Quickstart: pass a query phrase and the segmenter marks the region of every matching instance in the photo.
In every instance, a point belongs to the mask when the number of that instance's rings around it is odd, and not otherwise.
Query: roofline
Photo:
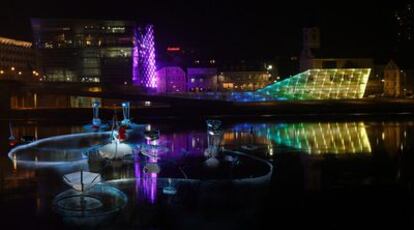
[[[32,47],[32,43],[27,41],[18,40],[4,37],[0,37],[0,44],[7,45],[17,46],[19,47],[30,48]]]

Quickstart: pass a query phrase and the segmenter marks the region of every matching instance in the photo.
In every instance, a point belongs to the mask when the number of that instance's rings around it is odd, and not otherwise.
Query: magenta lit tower
[[[134,46],[132,53],[133,59],[133,83],[136,85],[140,85],[144,86],[148,88],[156,88],[157,86],[156,64],[155,57],[155,51],[154,32],[152,24],[147,26],[140,28],[139,27],[135,33],[135,37]]]

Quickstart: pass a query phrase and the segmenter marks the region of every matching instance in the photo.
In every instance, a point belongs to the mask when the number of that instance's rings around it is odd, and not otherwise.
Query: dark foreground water
[[[327,229],[365,227],[391,227],[395,229],[414,226],[413,184],[414,180],[414,120],[394,121],[390,120],[346,121],[341,120],[325,122],[306,121],[288,122],[267,121],[257,122],[224,122],[224,131],[220,145],[222,155],[209,162],[204,152],[208,146],[204,122],[183,123],[179,122],[151,123],[151,127],[161,129],[161,143],[169,149],[164,158],[156,160],[161,169],[159,173],[146,173],[148,164],[154,163],[138,154],[122,161],[111,162],[79,158],[76,151],[101,144],[105,144],[106,138],[99,137],[76,140],[70,139],[48,142],[21,152],[14,160],[9,158],[9,121],[0,121],[0,219],[1,229],[73,229],[77,228],[94,229],[253,229],[313,227]],[[106,187],[97,192],[109,191],[103,201],[102,213],[95,213],[88,219],[89,212],[72,214],[56,209],[56,197],[71,190],[62,180],[62,175],[82,169],[101,173]],[[12,121],[15,137],[31,136],[37,139],[59,135],[84,132],[82,125],[68,125],[19,121]],[[176,190],[176,194],[167,194],[169,185]],[[139,143],[139,137],[135,137],[134,143]],[[55,165],[49,162],[60,162]]]

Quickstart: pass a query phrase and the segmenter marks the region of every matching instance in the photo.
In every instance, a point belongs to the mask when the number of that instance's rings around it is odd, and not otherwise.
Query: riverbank
[[[283,101],[273,102],[235,103],[231,102],[205,103],[177,104],[168,106],[146,107],[131,108],[131,117],[144,120],[163,119],[200,119],[216,117],[217,118],[237,118],[260,117],[266,118],[271,117],[283,119],[284,118],[317,117],[317,118],[333,116],[378,116],[385,117],[389,116],[414,113],[414,100],[410,99],[365,99],[363,100],[342,100],[316,101]],[[13,109],[6,113],[2,113],[0,118],[7,119],[49,119],[62,118],[81,121],[87,120],[92,116],[91,108],[40,108],[36,109]],[[104,119],[111,119],[114,113],[114,109],[108,109],[102,108],[100,116]],[[122,116],[122,112],[119,108],[117,111],[118,116]]]

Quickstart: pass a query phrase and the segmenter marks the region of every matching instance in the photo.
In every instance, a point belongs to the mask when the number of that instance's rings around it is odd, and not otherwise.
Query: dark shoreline
[[[187,104],[178,104],[168,107],[149,107],[131,108],[131,116],[136,120],[148,121],[155,120],[178,120],[186,121],[203,120],[209,118],[215,118],[225,120],[248,120],[253,118],[258,121],[263,120],[314,120],[369,119],[374,118],[385,119],[389,119],[406,117],[409,118],[414,114],[414,100],[398,99],[384,99],[380,100],[365,100],[309,101],[273,102],[253,103],[226,103],[220,102],[216,104],[203,102]],[[91,108],[54,108],[52,109],[23,109],[13,110],[0,114],[0,119],[27,120],[52,120],[67,119],[74,122],[82,122],[89,121],[92,113]],[[115,110],[102,108],[100,114],[101,118],[107,120],[112,119]],[[119,108],[117,111],[118,117],[122,117],[122,112]]]

